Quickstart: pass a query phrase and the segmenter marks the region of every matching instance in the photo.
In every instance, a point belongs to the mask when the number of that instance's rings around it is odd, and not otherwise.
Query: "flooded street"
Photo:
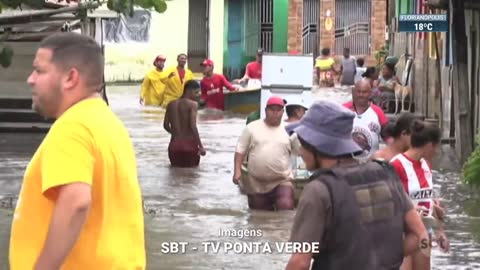
[[[145,222],[146,226],[146,241],[148,253],[147,269],[181,270],[186,269],[204,270],[209,269],[229,269],[233,270],[250,269],[271,270],[284,269],[289,255],[275,253],[264,253],[244,254],[204,252],[201,242],[249,241],[274,243],[288,241],[294,213],[290,211],[275,213],[248,210],[246,197],[240,194],[238,188],[232,182],[233,159],[235,146],[239,135],[245,126],[245,116],[206,111],[200,111],[198,127],[207,155],[201,159],[199,169],[170,169],[167,150],[169,135],[163,128],[163,110],[155,108],[144,108],[139,105],[138,98],[139,86],[107,86],[110,105],[128,128],[137,153],[138,174],[146,206]],[[480,269],[480,216],[479,203],[474,203],[470,196],[471,190],[467,187],[458,184],[458,174],[449,172],[441,173],[437,172],[434,179],[447,212],[447,234],[451,242],[451,254],[443,254],[434,248],[433,269]],[[0,196],[6,196],[18,193],[24,169],[42,137],[38,135],[0,134]],[[7,269],[8,237],[11,215],[0,208],[0,270]],[[161,242],[190,242],[185,255],[162,254]],[[242,239],[219,236],[219,230],[261,230],[262,237],[247,237]],[[318,98],[342,102],[350,99],[350,91],[330,90],[319,93]],[[191,249],[192,246],[198,247],[197,251]]]

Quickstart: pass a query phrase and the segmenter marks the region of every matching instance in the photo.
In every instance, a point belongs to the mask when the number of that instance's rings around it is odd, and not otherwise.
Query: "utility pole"
[[[452,32],[453,58],[453,90],[455,119],[456,141],[456,147],[457,153],[460,158],[461,163],[464,163],[472,151],[473,147],[473,134],[471,116],[472,109],[470,106],[470,91],[468,83],[468,69],[467,65],[468,59],[467,49],[468,51],[465,23],[465,16],[463,0],[451,0]]]

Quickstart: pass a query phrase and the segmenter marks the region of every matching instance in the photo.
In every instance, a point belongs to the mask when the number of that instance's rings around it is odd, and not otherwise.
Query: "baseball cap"
[[[284,107],[287,102],[285,101],[287,100],[280,98],[282,97],[275,96],[271,96],[267,101],[267,102],[266,106],[277,105],[283,107]]]
[[[201,64],[201,66],[212,66],[214,65],[213,61],[209,59],[205,59]]]
[[[166,57],[162,55],[158,55],[154,60],[153,65],[154,65],[159,61],[166,61]]]

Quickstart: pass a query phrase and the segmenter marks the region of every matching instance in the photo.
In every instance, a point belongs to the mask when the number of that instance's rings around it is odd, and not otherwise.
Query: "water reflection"
[[[277,242],[286,241],[289,237],[294,211],[278,213],[248,210],[246,199],[232,183],[233,153],[238,137],[245,126],[245,116],[226,114],[212,110],[199,111],[198,122],[199,131],[207,151],[206,156],[202,157],[199,168],[193,169],[170,168],[167,149],[170,135],[163,130],[164,110],[160,108],[139,106],[137,96],[138,86],[108,86],[110,106],[127,126],[136,150],[139,177],[145,202],[146,243],[148,252],[148,269],[154,270],[201,269],[266,269],[270,270],[283,269],[288,258],[286,254],[225,254],[203,253],[201,243],[206,241],[219,242],[231,241],[236,242],[250,241]],[[434,172],[438,191],[447,210],[447,233],[451,241],[451,254],[444,254],[435,249],[433,253],[434,269],[479,269],[480,247],[478,243],[480,226],[480,219],[471,216],[479,216],[478,202],[470,199],[471,190],[467,187],[458,184],[458,174]],[[33,153],[35,145],[42,139],[37,135],[21,136],[0,134],[0,175],[0,195],[17,194],[25,166]],[[10,216],[0,213],[0,270],[6,269],[6,256]],[[186,254],[163,254],[161,243],[170,241],[185,241],[199,249],[195,251],[188,248]],[[346,89],[319,89],[317,98],[344,102],[350,98],[350,91]],[[220,230],[262,230],[262,237],[249,237],[241,239],[233,237],[219,237]]]

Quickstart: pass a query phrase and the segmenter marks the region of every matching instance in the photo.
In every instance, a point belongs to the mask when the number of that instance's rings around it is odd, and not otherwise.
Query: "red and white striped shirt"
[[[412,200],[417,206],[423,206],[428,209],[428,213],[423,213],[426,215],[432,215],[433,209],[433,185],[431,167],[426,160],[422,158],[420,161],[414,160],[411,159],[402,153],[397,155],[391,159],[390,163],[393,167],[400,179],[405,190]]]

